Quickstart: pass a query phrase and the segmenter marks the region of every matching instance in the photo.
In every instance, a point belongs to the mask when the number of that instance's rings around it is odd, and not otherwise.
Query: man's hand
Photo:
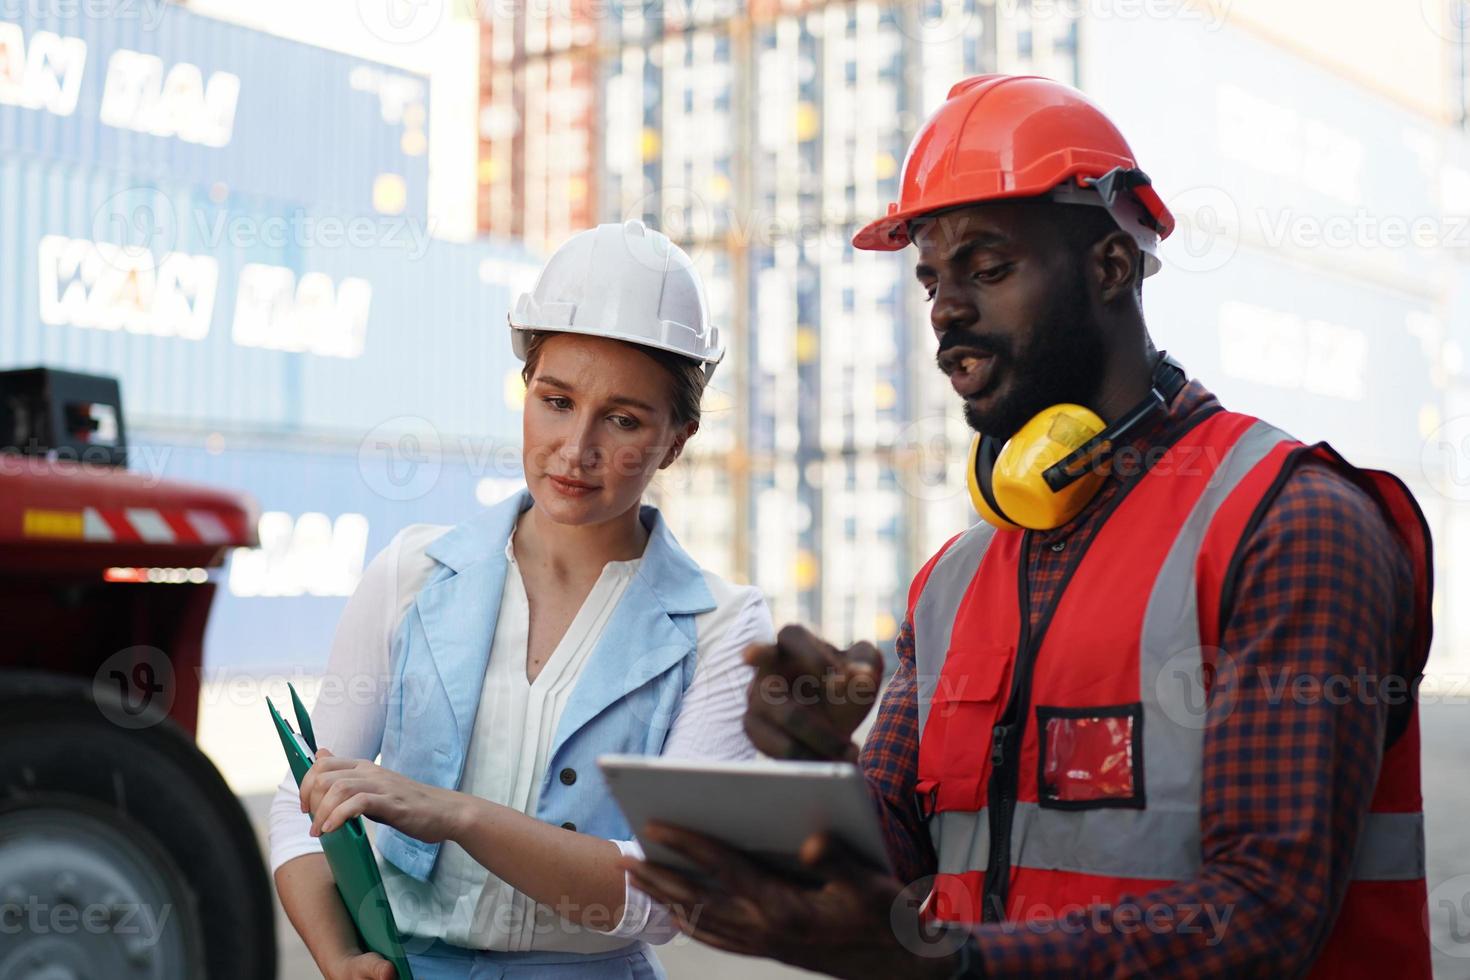
[[[634,885],[668,908],[680,930],[709,945],[736,954],[774,958],[797,967],[846,978],[949,977],[954,973],[956,942],[939,947],[920,938],[917,908],[924,895],[903,887],[895,878],[870,868],[850,850],[825,835],[814,835],[805,842],[799,858],[819,883],[808,884],[755,864],[747,856],[705,836],[654,822],[645,827],[646,838],[680,853],[705,871],[704,883],[678,870],[628,858],[621,860]]]
[[[841,652],[801,626],[789,625],[781,630],[774,645],[754,645],[746,649],[744,659],[757,671],[749,689],[745,731],[759,751],[774,758],[857,761],[857,749],[851,737],[876,700],[882,676],[882,656],[871,643],[860,642]]]

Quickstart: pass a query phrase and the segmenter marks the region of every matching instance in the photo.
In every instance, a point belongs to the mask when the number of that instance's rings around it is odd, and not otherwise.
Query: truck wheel
[[[133,731],[108,721],[105,694],[74,678],[33,672],[5,672],[0,675],[0,955],[0,980],[79,980],[96,977],[123,980],[266,980],[275,976],[274,905],[253,827],[217,770],[180,729],[167,719]]]

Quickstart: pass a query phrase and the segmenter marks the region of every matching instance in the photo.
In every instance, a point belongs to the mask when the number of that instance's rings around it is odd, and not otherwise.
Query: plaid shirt
[[[1198,876],[1141,896],[1141,907],[1161,904],[1181,909],[1167,921],[1194,927],[1113,928],[1104,909],[1047,932],[1012,923],[976,925],[969,940],[967,976],[1098,977],[1153,975],[1179,977],[1287,976],[1303,971],[1323,945],[1348,884],[1355,843],[1370,805],[1380,765],[1388,710],[1378,698],[1283,699],[1281,678],[1353,676],[1361,670],[1382,677],[1394,672],[1414,614],[1411,564],[1369,496],[1326,467],[1307,459],[1288,477],[1246,545],[1233,608],[1221,626],[1222,646],[1236,655],[1237,683],[1224,718],[1207,718],[1203,748],[1201,802],[1203,864]],[[913,881],[936,872],[935,851],[913,801],[919,752],[912,624],[905,621],[897,642],[898,664],[860,758],[879,809],[890,854],[903,881]],[[1032,622],[1057,594],[1068,552],[1085,546],[1097,532],[1102,505],[1122,484],[1111,476],[1088,507],[1064,527],[1031,534],[1027,560]],[[1165,442],[1193,415],[1219,406],[1214,396],[1193,380],[1177,395],[1161,425]],[[1203,907],[1230,912],[1218,930],[1186,911]],[[1137,440],[1140,448],[1159,440],[1159,427]]]

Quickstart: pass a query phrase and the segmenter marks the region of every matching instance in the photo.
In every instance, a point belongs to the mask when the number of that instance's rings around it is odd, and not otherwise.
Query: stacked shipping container
[[[1114,111],[1181,223],[1164,249],[1165,271],[1145,287],[1153,336],[1209,384],[1227,406],[1264,417],[1307,441],[1326,440],[1355,463],[1393,471],[1410,486],[1426,513],[1436,544],[1436,647],[1428,670],[1460,691],[1470,673],[1470,604],[1448,598],[1468,594],[1463,546],[1470,523],[1470,364],[1465,297],[1470,296],[1470,142],[1463,131],[1314,61],[1195,9],[1164,18],[1093,18],[1087,40],[1105,50],[1150,52],[1150,58],[1089,62],[1084,85]],[[1252,65],[1250,72],[1199,71],[1201,45],[1208,43],[1214,65]],[[1397,19],[1382,31],[1424,29]],[[1362,38],[1365,49],[1380,49],[1377,33]]]
[[[340,607],[364,564],[400,526],[416,521],[458,522],[519,476],[517,394],[504,320],[511,293],[534,268],[519,247],[434,242],[426,218],[426,79],[204,18],[174,5],[122,4],[104,12],[96,3],[45,17],[25,6],[0,24],[0,366],[44,365],[119,376],[136,467],[156,478],[206,481],[253,492],[262,508],[262,550],[237,554],[224,578],[205,651],[211,667],[321,666]]]
[[[542,11],[539,31],[598,64],[599,87],[558,125],[594,139],[573,184],[597,188],[596,221],[639,216],[667,231],[734,286],[716,288],[715,312],[734,340],[716,381],[722,437],[705,442],[685,483],[711,495],[665,503],[677,525],[706,560],[767,588],[779,619],[802,618],[838,638],[891,637],[909,575],[948,536],[971,519],[957,464],[969,438],[946,387],[933,372],[927,326],[904,257],[854,252],[846,243],[853,229],[896,197],[901,157],[917,124],[957,79],[979,72],[1027,70],[1083,85],[1115,116],[1182,221],[1166,249],[1167,271],[1144,290],[1153,333],[1235,407],[1268,417],[1308,438],[1327,438],[1356,461],[1398,471],[1421,496],[1441,543],[1466,538],[1470,469],[1466,357],[1464,282],[1456,220],[1470,198],[1464,134],[1270,42],[1214,4],[1073,4],[955,0],[820,2],[770,0],[627,3]],[[482,228],[542,229],[553,243],[580,226],[546,200],[518,193],[498,167],[485,187],[499,209],[481,209]],[[498,46],[484,64],[529,98],[545,50],[517,43],[520,20],[506,16],[484,28]],[[1385,235],[1418,221],[1430,245],[1394,247]],[[1470,650],[1470,619],[1448,623],[1458,646]],[[531,159],[514,160],[515,180],[538,181]],[[1455,582],[1448,545],[1439,547],[1441,582]]]
[[[317,660],[341,597],[292,597],[291,560],[322,560],[321,523],[350,543],[366,519],[365,557],[410,520],[454,521],[515,482],[516,374],[500,329],[511,290],[534,270],[518,247],[434,243],[425,222],[426,81],[416,76],[210,21],[173,6],[119,5],[111,18],[23,15],[0,28],[0,365],[46,364],[121,374],[136,435],[154,445],[165,476],[196,476],[260,488],[283,546],[239,580],[240,622],[286,619],[249,614],[268,595],[314,611],[287,659]],[[957,463],[969,436],[933,366],[927,326],[904,256],[855,252],[846,243],[856,225],[895,198],[901,157],[915,125],[957,78],[983,70],[1030,70],[1078,81],[1078,21],[1068,5],[963,1],[817,3],[583,3],[491,6],[482,28],[481,225],[545,248],[593,222],[639,216],[675,236],[698,260],[729,343],[692,453],[654,486],[682,539],[706,563],[765,587],[780,619],[804,618],[835,638],[892,637],[913,568],[970,516]],[[1167,272],[1145,294],[1155,334],[1231,402],[1406,476],[1421,494],[1442,543],[1466,538],[1469,469],[1456,428],[1470,413],[1465,367],[1466,283],[1454,219],[1470,198],[1465,139],[1230,26],[1195,21],[1179,16],[1134,18],[1089,8],[1087,87],[1115,114],[1182,219]],[[1441,248],[1386,247],[1383,221],[1429,217]],[[210,651],[220,664],[259,661],[251,633],[235,631]],[[1220,62],[1260,65],[1249,79],[1198,70],[1205,31]],[[1301,236],[1346,224],[1349,241],[1315,246]],[[1446,603],[1441,636],[1470,636]],[[1442,561],[1442,583],[1462,572]]]
[[[1046,70],[1068,80],[1075,76],[1075,27],[1071,22],[1032,29],[1022,2],[1015,17],[997,17],[994,4],[967,0],[930,2],[635,2],[510,13],[486,24],[483,74],[491,94],[485,118],[500,123],[549,100],[536,92],[559,57],[597,65],[597,90],[555,123],[569,143],[591,134],[594,153],[574,158],[586,170],[554,179],[597,189],[596,215],[580,225],[562,205],[518,187],[547,186],[530,155],[490,138],[482,162],[482,229],[546,234],[548,247],[591,221],[642,218],[680,241],[707,272],[713,313],[731,346],[707,402],[707,418],[681,473],[664,479],[661,502],[680,536],[702,561],[765,588],[778,620],[802,619],[836,638],[894,638],[912,569],[968,518],[963,485],[945,469],[967,446],[967,436],[933,366],[924,312],[902,257],[857,252],[847,243],[856,225],[896,198],[900,162],[916,123],[958,77],[988,70]],[[566,42],[554,50],[516,41],[532,35]],[[495,93],[513,92],[520,103],[510,110]]]

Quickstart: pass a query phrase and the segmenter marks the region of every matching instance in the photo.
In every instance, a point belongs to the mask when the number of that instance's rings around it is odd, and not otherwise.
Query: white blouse
[[[534,683],[525,678],[530,608],[510,541],[506,579],[486,673],[459,789],[533,816],[560,715],[607,622],[642,559],[608,563]],[[635,939],[662,943],[676,933],[666,911],[628,883],[622,921],[605,933],[563,919],[495,877],[454,842],[445,842],[428,881],[420,882],[379,857],[390,905],[404,930],[470,948],[516,951],[547,950],[590,953],[618,948]],[[389,645],[400,620],[436,563],[422,551],[448,527],[415,524],[401,531],[369,565],[342,614],[312,718],[318,744],[343,757],[377,759],[383,731],[389,676]],[[743,732],[744,695],[752,673],[739,656],[747,644],[773,641],[774,632],[767,606],[757,588],[732,585],[708,572],[704,574],[717,608],[695,617],[698,665],[665,744],[665,756],[731,759],[753,758],[756,752]],[[295,857],[322,850],[319,841],[309,835],[310,818],[301,812],[295,779],[287,771],[272,804],[270,821],[271,871]],[[623,853],[642,857],[636,840],[614,841]]]

